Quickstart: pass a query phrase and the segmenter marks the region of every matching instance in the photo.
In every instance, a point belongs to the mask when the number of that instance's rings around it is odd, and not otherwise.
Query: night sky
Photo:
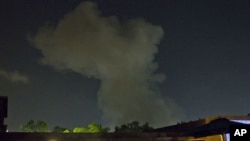
[[[1,0],[0,5],[0,95],[9,97],[8,117],[6,123],[10,131],[18,131],[19,125],[31,119],[46,121],[52,129],[55,125],[71,128],[77,126],[84,126],[93,121],[103,125],[112,126],[134,120],[147,121],[156,127],[174,124],[179,121],[188,121],[215,115],[245,115],[249,113],[250,102],[250,54],[250,2],[246,0],[233,1],[229,0],[146,0],[100,0],[94,1],[72,0]]]

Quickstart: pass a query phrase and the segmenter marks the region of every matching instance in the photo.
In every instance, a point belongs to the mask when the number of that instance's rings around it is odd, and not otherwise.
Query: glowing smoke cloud
[[[60,70],[69,69],[88,77],[93,77],[101,80],[101,85],[98,94],[98,105],[102,112],[105,119],[112,125],[116,125],[134,120],[138,120],[142,123],[149,122],[150,125],[157,126],[164,124],[172,123],[177,120],[174,114],[174,109],[172,103],[163,99],[158,90],[156,84],[164,79],[164,75],[154,74],[157,68],[157,64],[153,62],[154,56],[157,52],[157,45],[164,34],[161,27],[152,25],[141,19],[131,20],[126,23],[120,23],[116,17],[102,17],[97,9],[97,6],[91,2],[86,2],[80,4],[74,11],[67,14],[55,27],[51,26],[45,26],[39,29],[37,33],[31,40],[36,48],[42,51],[43,57],[42,62],[52,66]]]

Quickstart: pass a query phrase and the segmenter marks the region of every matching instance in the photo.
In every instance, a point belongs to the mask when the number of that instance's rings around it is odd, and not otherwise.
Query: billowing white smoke
[[[31,40],[36,48],[42,51],[43,57],[42,62],[52,66],[60,70],[69,69],[88,77],[93,77],[101,80],[101,85],[98,94],[98,105],[103,113],[104,118],[112,125],[117,125],[135,120],[139,121],[142,123],[149,122],[150,125],[157,126],[174,122],[177,120],[174,116],[174,109],[172,104],[162,98],[157,88],[157,83],[164,80],[164,75],[156,74],[157,64],[153,62],[154,56],[157,52],[157,45],[163,36],[163,31],[161,27],[152,25],[141,19],[131,20],[126,23],[120,23],[116,17],[105,17],[101,16],[95,4],[91,2],[83,2],[75,10],[69,13],[60,21],[56,27],[50,26],[43,26]]]

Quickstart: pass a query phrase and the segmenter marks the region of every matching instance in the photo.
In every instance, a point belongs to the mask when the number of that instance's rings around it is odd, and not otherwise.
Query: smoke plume
[[[154,61],[154,56],[157,52],[157,45],[163,36],[163,31],[161,27],[150,24],[141,19],[130,20],[125,23],[121,23],[115,16],[109,17],[105,17],[100,14],[95,3],[89,2],[83,2],[75,10],[69,13],[54,26],[47,25],[40,28],[36,34],[31,39],[32,44],[43,53],[42,63],[52,66],[59,70],[71,70],[88,77],[92,77],[101,80],[101,85],[98,94],[98,106],[103,113],[103,117],[112,125],[117,125],[135,120],[139,121],[142,123],[149,122],[150,125],[157,126],[164,124],[172,123],[177,120],[174,114],[174,107],[171,101],[163,99],[157,87],[157,83],[164,81],[164,75],[156,74],[157,65]]]
[[[17,71],[9,72],[5,70],[1,70],[0,68],[0,77],[2,77],[12,82],[17,82],[28,83],[29,80],[27,76],[21,74]]]

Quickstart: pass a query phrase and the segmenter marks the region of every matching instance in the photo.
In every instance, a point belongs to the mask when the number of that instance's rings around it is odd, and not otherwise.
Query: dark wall
[[[6,127],[8,126],[4,125],[4,118],[8,117],[7,116],[7,113],[8,109],[7,111],[8,107],[8,98],[6,97],[0,96],[0,132],[5,132],[6,131]]]
[[[8,99],[7,97],[0,96],[0,116],[3,117],[7,117],[7,113]]]

